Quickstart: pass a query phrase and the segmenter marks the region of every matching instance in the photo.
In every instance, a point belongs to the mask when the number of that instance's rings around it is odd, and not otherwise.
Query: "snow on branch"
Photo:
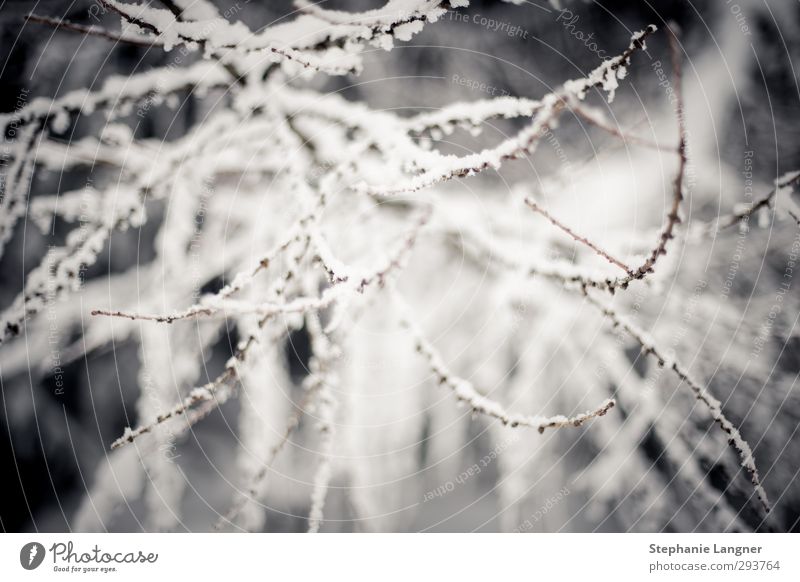
[[[711,223],[695,226],[696,231],[707,236],[712,236],[725,229],[738,225],[745,227],[749,225],[751,219],[763,209],[777,206],[777,202],[781,197],[781,192],[789,192],[800,184],[800,171],[792,171],[784,174],[776,179],[772,189],[750,205],[746,205],[730,214],[718,218]],[[786,212],[791,213],[791,209]]]
[[[24,18],[29,22],[46,25],[55,28],[87,35],[92,36],[97,36],[109,40],[146,47],[150,47],[163,46],[163,42],[154,36],[111,31],[101,27],[93,25],[84,25],[63,19],[30,13]]]
[[[408,119],[405,123],[409,131],[417,133],[428,131],[439,131],[445,134],[450,134],[457,127],[470,128],[479,126],[489,120],[494,118],[509,119],[521,117],[532,117],[542,106],[542,101],[508,96],[497,97],[497,98],[461,103],[450,104],[434,111],[421,113]]]
[[[116,188],[106,192],[105,206],[107,210],[69,233],[63,246],[51,248],[40,264],[31,271],[26,279],[24,290],[0,316],[2,327],[0,343],[19,334],[26,318],[41,311],[50,299],[58,299],[79,288],[84,271],[95,262],[113,233],[142,225],[146,219],[145,204],[148,199],[157,199],[165,195],[173,181],[181,175],[175,170],[189,156],[198,155],[211,146],[202,140],[192,140],[199,135],[191,135],[181,142],[146,173],[140,175],[132,182],[123,182]],[[201,137],[204,131],[215,131],[214,122],[197,132]]]
[[[584,290],[585,297],[596,307],[616,326],[622,329],[641,346],[643,353],[653,356],[661,367],[665,367],[673,371],[689,388],[697,400],[704,405],[711,416],[727,436],[729,444],[738,454],[741,466],[748,474],[758,501],[765,513],[770,513],[770,506],[766,492],[762,485],[751,447],[738,430],[723,412],[721,402],[717,399],[698,381],[691,376],[687,368],[669,355],[667,350],[660,347],[650,335],[613,309],[594,297]]]
[[[345,34],[353,41],[368,41],[373,45],[388,50],[392,49],[394,40],[407,41],[420,31],[426,22],[435,22],[449,10],[466,7],[470,0],[388,0],[383,7],[359,13],[324,9],[320,5],[309,0],[296,0],[295,4],[308,20],[305,25],[312,28],[319,22],[324,23],[337,34]]]
[[[105,80],[99,90],[77,89],[55,99],[50,99],[41,97],[33,99],[28,105],[10,113],[0,114],[0,127],[7,127],[13,124],[26,125],[35,121],[52,121],[59,127],[64,126],[72,114],[88,115],[100,110],[111,109],[118,115],[123,115],[129,112],[135,103],[150,96],[160,99],[169,94],[182,90],[193,90],[201,93],[214,88],[227,88],[230,84],[229,74],[215,62],[201,61],[192,65],[171,70],[156,69],[127,76],[112,76]]]
[[[12,165],[3,171],[0,195],[0,256],[2,256],[5,246],[13,234],[14,227],[19,219],[25,214],[27,205],[28,195],[35,165],[35,159],[33,151],[40,127],[32,125],[21,129],[19,141],[15,145],[16,152]]]
[[[295,61],[303,67],[336,75],[341,75],[360,70],[360,61],[357,56],[335,47],[314,52],[299,50],[290,45],[271,41],[264,33],[257,35],[241,22],[232,23],[222,17],[205,20],[185,20],[171,10],[109,0],[98,0],[106,7],[120,14],[125,21],[155,36],[166,52],[176,46],[183,45],[190,49],[199,49],[204,51],[205,56],[217,59],[224,63],[231,63],[231,53],[243,55],[256,52],[272,53],[279,60]],[[296,30],[302,36],[302,30]]]
[[[115,449],[132,442],[143,435],[148,433],[159,425],[182,415],[188,415],[190,424],[204,417],[220,404],[226,401],[239,381],[237,367],[246,360],[252,347],[259,342],[256,333],[251,333],[239,343],[233,356],[226,363],[224,371],[212,381],[194,389],[180,403],[160,414],[153,420],[136,428],[127,427],[122,435],[112,443],[111,448]],[[268,296],[275,298],[283,296],[290,281],[297,277],[301,263],[308,251],[308,240],[298,241],[299,249],[292,249],[287,247],[286,251],[295,250],[295,254],[291,255],[286,273],[271,286]],[[262,330],[271,318],[267,316],[261,316],[256,329]],[[280,338],[286,332],[281,331]]]
[[[308,0],[296,0],[295,4],[302,12],[313,15],[331,24],[359,27],[366,27],[388,33],[393,28],[427,20],[434,21],[444,14],[448,7],[456,8],[469,5],[467,0],[458,0],[447,2],[439,0],[390,0],[382,7],[358,13],[336,10],[329,10],[322,7],[320,3],[315,3]]]
[[[456,228],[445,228],[441,233],[471,257],[487,267],[518,273],[528,277],[539,277],[561,284],[566,288],[576,288],[589,287],[604,290],[612,290],[615,281],[612,277],[605,277],[598,271],[578,266],[562,259],[546,260],[529,253],[522,259],[501,241],[496,240],[481,229],[473,226],[460,226]]]
[[[240,22],[232,23],[220,17],[215,10],[197,10],[187,13],[186,6],[167,1],[165,9],[114,0],[98,0],[107,8],[119,14],[130,25],[150,35],[167,51],[178,45],[203,50],[206,56],[220,59],[223,63],[230,63],[231,54],[271,53],[280,60],[294,61],[304,67],[334,75],[341,75],[360,70],[360,43],[367,42],[389,49],[395,39],[405,42],[422,29],[424,22],[434,22],[451,7],[464,6],[467,2],[461,1],[448,3],[437,0],[390,0],[383,8],[355,14],[325,10],[309,3],[300,3],[301,16],[290,22],[278,24],[256,33]],[[119,34],[103,31],[94,26],[88,31],[71,25],[71,30],[104,36],[117,40],[135,40],[137,35]],[[37,21],[53,25],[53,21],[37,16]]]
[[[675,31],[670,28],[668,36],[675,88],[675,114],[677,121],[679,137],[676,152],[678,156],[678,166],[672,185],[673,194],[670,206],[666,216],[666,222],[662,228],[657,242],[639,267],[632,269],[584,237],[578,235],[557,220],[530,199],[525,200],[531,209],[543,215],[553,224],[571,236],[574,240],[591,248],[595,253],[624,270],[627,275],[608,282],[606,288],[612,292],[619,288],[625,289],[632,281],[641,280],[653,273],[659,258],[667,253],[667,245],[674,236],[675,227],[681,222],[680,209],[684,196],[684,179],[688,161],[687,150],[687,135],[682,90],[682,70]]]
[[[297,278],[299,266],[310,248],[310,237],[303,237],[301,251],[292,259],[290,268],[274,285],[269,295],[274,299],[263,303],[237,302],[215,295],[208,305],[199,304],[179,313],[168,315],[153,315],[107,310],[93,310],[92,315],[98,315],[168,323],[201,315],[230,315],[232,311],[238,315],[255,314],[259,316],[259,329],[278,315],[314,313],[333,306],[337,301],[353,293],[360,294],[373,285],[383,287],[390,276],[403,269],[420,231],[428,221],[429,213],[422,213],[395,248],[376,269],[367,274],[325,289],[319,297],[303,296],[280,303],[277,299],[285,296],[285,287],[288,282]],[[225,371],[214,380],[193,390],[178,404],[159,415],[151,422],[134,429],[129,428],[112,444],[112,448],[117,448],[134,440],[161,424],[191,411],[200,404],[214,402],[221,389],[225,393],[238,381],[237,365],[245,360],[250,349],[258,340],[253,334],[240,343],[235,354],[226,364]]]
[[[348,294],[361,293],[373,284],[382,287],[393,272],[402,270],[421,230],[427,222],[430,215],[429,211],[422,213],[393,251],[373,270],[360,273],[353,277],[342,274],[349,270],[332,256],[327,246],[322,253],[327,259],[322,261],[334,284],[327,288],[317,297],[303,296],[282,302],[270,301],[259,303],[235,300],[228,298],[244,285],[246,280],[264,269],[270,262],[269,255],[253,269],[250,275],[238,276],[233,283],[214,295],[205,297],[202,301],[181,311],[169,314],[153,314],[114,310],[96,309],[91,312],[95,316],[104,316],[171,324],[177,321],[202,317],[228,317],[234,314],[256,314],[266,319],[281,315],[318,312],[331,307],[334,303]],[[283,252],[289,245],[283,242],[273,253]],[[312,235],[305,235],[306,245],[312,244]],[[320,251],[317,245],[315,256],[319,258]],[[322,244],[317,235],[316,245]]]
[[[608,93],[611,100],[618,85],[618,79],[624,77],[632,55],[636,52],[645,48],[644,40],[657,30],[653,24],[633,35],[628,48],[619,55],[605,61],[584,78],[567,82],[559,89],[541,98],[541,105],[537,108],[532,122],[515,136],[504,141],[493,148],[465,156],[443,156],[438,164],[400,184],[384,185],[370,185],[363,183],[358,186],[359,190],[378,196],[387,196],[417,191],[456,178],[475,175],[488,169],[499,169],[504,161],[520,158],[531,153],[542,135],[552,129],[561,113],[567,109],[573,100],[582,101],[591,88],[599,87]]]
[[[320,438],[319,463],[313,479],[313,488],[311,496],[311,506],[308,519],[308,533],[317,533],[321,526],[324,514],[324,507],[330,481],[333,473],[332,458],[336,435],[337,391],[339,387],[339,376],[336,369],[341,357],[341,351],[324,333],[318,314],[309,313],[305,316],[306,326],[311,341],[312,355],[309,363],[310,373],[305,382],[306,390],[315,392],[314,406]]]
[[[534,416],[508,412],[501,404],[483,395],[468,381],[455,375],[448,367],[437,350],[424,335],[418,325],[411,319],[410,310],[403,302],[397,293],[393,291],[393,297],[402,307],[401,326],[410,332],[415,344],[416,351],[427,361],[439,384],[450,389],[458,401],[470,407],[474,414],[482,414],[500,421],[505,425],[516,427],[520,426],[536,428],[540,434],[549,428],[581,427],[590,420],[606,415],[616,403],[614,399],[607,399],[594,409],[572,416],[559,415],[551,416]]]

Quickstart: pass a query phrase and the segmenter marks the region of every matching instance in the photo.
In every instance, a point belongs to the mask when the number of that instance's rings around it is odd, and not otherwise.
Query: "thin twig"
[[[674,230],[681,221],[679,214],[681,204],[683,200],[683,184],[686,167],[688,163],[687,144],[687,137],[682,90],[682,66],[677,42],[676,31],[670,26],[668,37],[675,89],[675,111],[679,134],[677,151],[679,159],[677,172],[673,180],[673,194],[671,206],[666,216],[667,223],[663,228],[658,242],[644,261],[633,273],[622,279],[616,281],[612,287],[626,288],[631,281],[643,279],[654,271],[655,266],[661,256],[666,254],[669,241],[674,238]]]
[[[289,46],[283,47],[271,45],[249,49],[242,49],[236,42],[212,47],[211,55],[217,58],[223,57],[216,51],[264,52],[270,52],[295,62],[306,68],[322,72],[322,67],[313,63],[303,52]],[[163,31],[152,24],[127,13],[114,4],[104,0],[98,0],[102,5],[118,14],[128,22],[151,32],[156,35],[162,35]],[[181,34],[176,35],[185,44],[197,46],[202,50],[206,50],[207,39],[197,39]],[[353,66],[348,67],[340,67],[332,71],[338,74],[353,72]],[[178,21],[178,15],[174,15]],[[238,75],[237,80],[242,78]]]
[[[196,405],[203,403],[215,403],[219,401],[218,396],[223,392],[223,398],[227,399],[227,393],[233,390],[238,381],[237,365],[245,361],[252,346],[259,340],[253,332],[239,343],[233,357],[228,360],[224,371],[211,382],[193,390],[189,396],[169,410],[161,414],[154,420],[135,429],[127,428],[122,436],[112,443],[112,449],[132,442],[142,435],[149,432],[158,425],[178,416],[191,413]],[[295,278],[301,262],[309,250],[307,237],[300,251],[291,259],[289,268],[284,276],[273,284],[268,295],[272,297],[279,297],[284,295],[285,289],[289,282]],[[271,318],[263,315],[258,321],[257,328],[262,329]],[[201,412],[201,415],[207,414],[216,406],[212,406]]]
[[[279,454],[287,444],[291,436],[300,424],[300,420],[319,386],[306,392],[302,399],[288,419],[282,435],[280,441],[273,446],[259,471],[254,475],[245,493],[238,495],[227,513],[216,522],[215,529],[219,530],[223,528],[226,523],[232,524],[245,506],[248,500],[257,500],[260,487]]]
[[[163,42],[157,38],[139,38],[92,25],[84,25],[57,18],[30,13],[24,18],[30,22],[46,25],[59,29],[99,37],[118,42],[122,42],[139,46],[148,47],[154,47],[163,46]]]
[[[721,218],[717,220],[714,227],[710,229],[713,232],[718,232],[723,229],[731,227],[744,221],[748,221],[754,214],[763,208],[770,206],[775,196],[780,189],[792,185],[796,185],[800,184],[800,171],[795,176],[782,182],[778,182],[774,188],[764,195],[751,206],[743,210]]]
[[[576,99],[583,99],[590,89],[603,86],[611,76],[615,76],[620,68],[629,65],[632,55],[645,47],[645,40],[658,29],[653,25],[648,25],[645,29],[633,35],[628,47],[616,57],[605,61],[582,79],[572,81],[541,99],[542,104],[532,122],[513,137],[506,140],[492,149],[454,159],[442,166],[419,173],[404,183],[396,184],[370,185],[364,182],[356,185],[356,189],[375,196],[389,196],[418,191],[453,179],[475,175],[490,169],[498,169],[504,161],[519,159],[531,153],[541,138],[551,132],[561,113],[570,108],[570,102]]]
[[[605,122],[599,115],[593,115],[587,108],[577,103],[571,104],[571,110],[589,123],[621,139],[625,142],[630,142],[661,151],[676,152],[677,154],[677,149],[673,146],[667,145],[625,132],[622,130]]]
[[[540,434],[549,428],[580,427],[593,418],[604,416],[616,403],[614,399],[607,399],[594,409],[569,417],[564,415],[546,416],[534,416],[508,412],[500,403],[480,394],[470,382],[456,375],[450,370],[437,350],[423,334],[420,328],[410,317],[410,311],[395,290],[392,294],[401,311],[401,324],[413,337],[416,350],[426,361],[440,384],[450,389],[458,401],[466,404],[471,407],[474,414],[482,414],[500,421],[505,425],[516,427],[522,426],[536,428]]]
[[[583,293],[590,303],[597,308],[617,327],[621,328],[641,346],[643,353],[655,357],[659,366],[671,369],[690,389],[698,401],[705,405],[713,419],[727,435],[729,443],[737,453],[740,459],[741,465],[749,475],[756,495],[762,508],[766,513],[770,513],[770,506],[766,492],[762,486],[751,448],[739,431],[727,417],[722,410],[722,404],[699,382],[692,377],[686,367],[676,360],[672,358],[651,339],[648,334],[620,315],[614,310],[595,298],[584,289]]]
[[[562,223],[554,217],[530,198],[525,198],[525,203],[535,212],[539,213],[555,226],[563,231],[576,241],[588,247],[612,264],[617,266],[631,276],[633,275],[632,269],[589,240],[585,237],[576,233],[570,228]]]
[[[610,292],[619,288],[626,289],[631,282],[643,279],[654,272],[656,264],[661,256],[666,254],[669,241],[673,239],[675,229],[681,221],[679,211],[684,198],[683,191],[683,182],[688,161],[687,142],[687,136],[682,88],[682,67],[677,38],[677,32],[673,27],[669,27],[668,40],[675,87],[675,111],[679,134],[677,150],[678,158],[678,168],[673,179],[673,193],[671,205],[666,217],[666,223],[661,232],[658,242],[640,266],[627,276],[613,281],[607,287]]]

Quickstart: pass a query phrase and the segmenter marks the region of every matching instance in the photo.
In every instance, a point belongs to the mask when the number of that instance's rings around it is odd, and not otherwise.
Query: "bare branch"
[[[599,112],[590,109],[583,104],[575,103],[571,105],[571,110],[589,123],[619,138],[624,142],[636,144],[661,151],[673,152],[677,153],[678,151],[675,147],[630,134],[608,123]]]
[[[615,258],[595,244],[588,240],[587,238],[576,233],[571,229],[556,219],[548,212],[541,207],[534,201],[530,198],[526,198],[525,203],[535,212],[539,213],[555,226],[563,231],[576,241],[590,248],[597,254],[624,271],[632,277],[633,271],[627,265]]]
[[[163,46],[163,42],[154,37],[152,38],[130,35],[119,32],[112,31],[93,25],[88,26],[56,18],[29,13],[25,18],[27,21],[53,27],[57,29],[99,37],[118,42],[122,42],[144,47],[158,47]]]

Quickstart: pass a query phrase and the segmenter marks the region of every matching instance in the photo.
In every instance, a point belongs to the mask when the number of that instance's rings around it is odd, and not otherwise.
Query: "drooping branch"
[[[458,401],[464,403],[472,409],[473,413],[486,415],[512,427],[527,427],[536,428],[540,434],[549,428],[581,427],[590,420],[603,416],[615,405],[615,399],[607,399],[594,409],[573,416],[559,415],[552,416],[526,415],[508,412],[502,404],[483,395],[468,381],[454,374],[445,363],[438,351],[425,337],[418,325],[411,319],[410,311],[396,292],[392,292],[394,299],[401,307],[402,314],[401,324],[412,336],[416,350],[429,365],[439,384],[450,389]]]
[[[622,329],[641,346],[643,352],[654,357],[660,366],[670,369],[689,387],[697,401],[704,405],[712,418],[727,436],[729,443],[739,456],[741,466],[748,474],[758,501],[765,513],[769,513],[770,506],[766,492],[763,487],[751,448],[738,429],[727,417],[722,410],[722,403],[711,394],[700,382],[693,378],[686,367],[668,354],[667,350],[661,348],[649,334],[608,306],[584,290],[584,297],[616,326]]]
[[[185,414],[194,416],[191,422],[195,422],[209,413],[220,403],[226,400],[238,381],[237,366],[247,358],[251,349],[259,341],[255,334],[250,334],[240,342],[234,354],[226,363],[224,371],[212,381],[191,391],[181,402],[159,415],[153,420],[134,429],[127,427],[122,436],[111,444],[112,449],[131,443],[141,436],[153,430],[156,426]],[[300,248],[291,258],[286,273],[270,287],[269,296],[275,298],[284,296],[287,285],[297,277],[301,263],[308,251],[308,240],[299,241]],[[270,320],[270,316],[263,316],[258,321],[257,330],[262,329]]]

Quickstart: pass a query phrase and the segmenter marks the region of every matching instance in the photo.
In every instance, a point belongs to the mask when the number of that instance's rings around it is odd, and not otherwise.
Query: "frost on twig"
[[[704,236],[713,236],[724,230],[737,225],[743,229],[749,229],[752,218],[758,215],[762,210],[773,207],[784,211],[790,216],[796,218],[797,210],[789,195],[800,183],[800,171],[792,171],[779,176],[774,182],[774,187],[751,204],[743,205],[730,214],[722,216],[709,223],[694,226],[695,233]],[[786,194],[781,197],[781,193]]]
[[[645,47],[644,40],[656,31],[656,26],[650,25],[645,29],[633,35],[629,47],[619,55],[604,62],[582,79],[569,81],[556,91],[543,97],[539,106],[533,109],[534,115],[532,122],[513,137],[509,138],[493,148],[461,157],[453,155],[441,157],[436,164],[403,183],[388,185],[376,185],[360,184],[359,188],[374,195],[385,196],[417,191],[456,178],[474,175],[489,169],[498,169],[504,161],[520,158],[533,152],[539,139],[553,127],[561,113],[569,108],[571,102],[584,100],[591,88],[600,87],[607,92],[611,101],[618,84],[618,78],[623,78],[632,55]]]
[[[333,452],[336,436],[337,391],[339,387],[339,379],[336,367],[342,353],[328,338],[324,333],[317,314],[307,314],[306,325],[309,332],[313,354],[310,363],[310,373],[306,383],[306,390],[315,392],[313,412],[316,416],[317,426],[320,436],[319,464],[314,474],[308,523],[308,533],[319,532],[323,520],[325,503],[329,484],[333,474]]]
[[[417,352],[427,361],[439,384],[450,389],[458,401],[470,407],[474,414],[482,414],[498,420],[504,424],[513,427],[519,426],[536,428],[540,434],[549,428],[581,427],[590,420],[606,415],[615,405],[615,399],[607,399],[594,409],[572,416],[559,415],[551,416],[534,416],[508,412],[501,404],[483,395],[468,381],[452,373],[432,344],[426,339],[416,323],[411,320],[408,314],[408,309],[404,309],[401,322],[402,326],[409,331],[414,340]],[[395,297],[395,301],[402,301],[399,297]]]
[[[586,298],[617,326],[621,327],[627,334],[640,344],[644,353],[655,357],[659,365],[671,370],[689,387],[696,399],[704,405],[711,416],[727,436],[729,443],[739,455],[741,466],[748,474],[758,501],[765,513],[769,514],[770,506],[766,492],[763,487],[750,445],[742,436],[738,429],[727,417],[722,410],[722,404],[698,381],[691,376],[688,370],[678,361],[670,357],[668,353],[657,345],[650,335],[588,293],[585,293]]]

